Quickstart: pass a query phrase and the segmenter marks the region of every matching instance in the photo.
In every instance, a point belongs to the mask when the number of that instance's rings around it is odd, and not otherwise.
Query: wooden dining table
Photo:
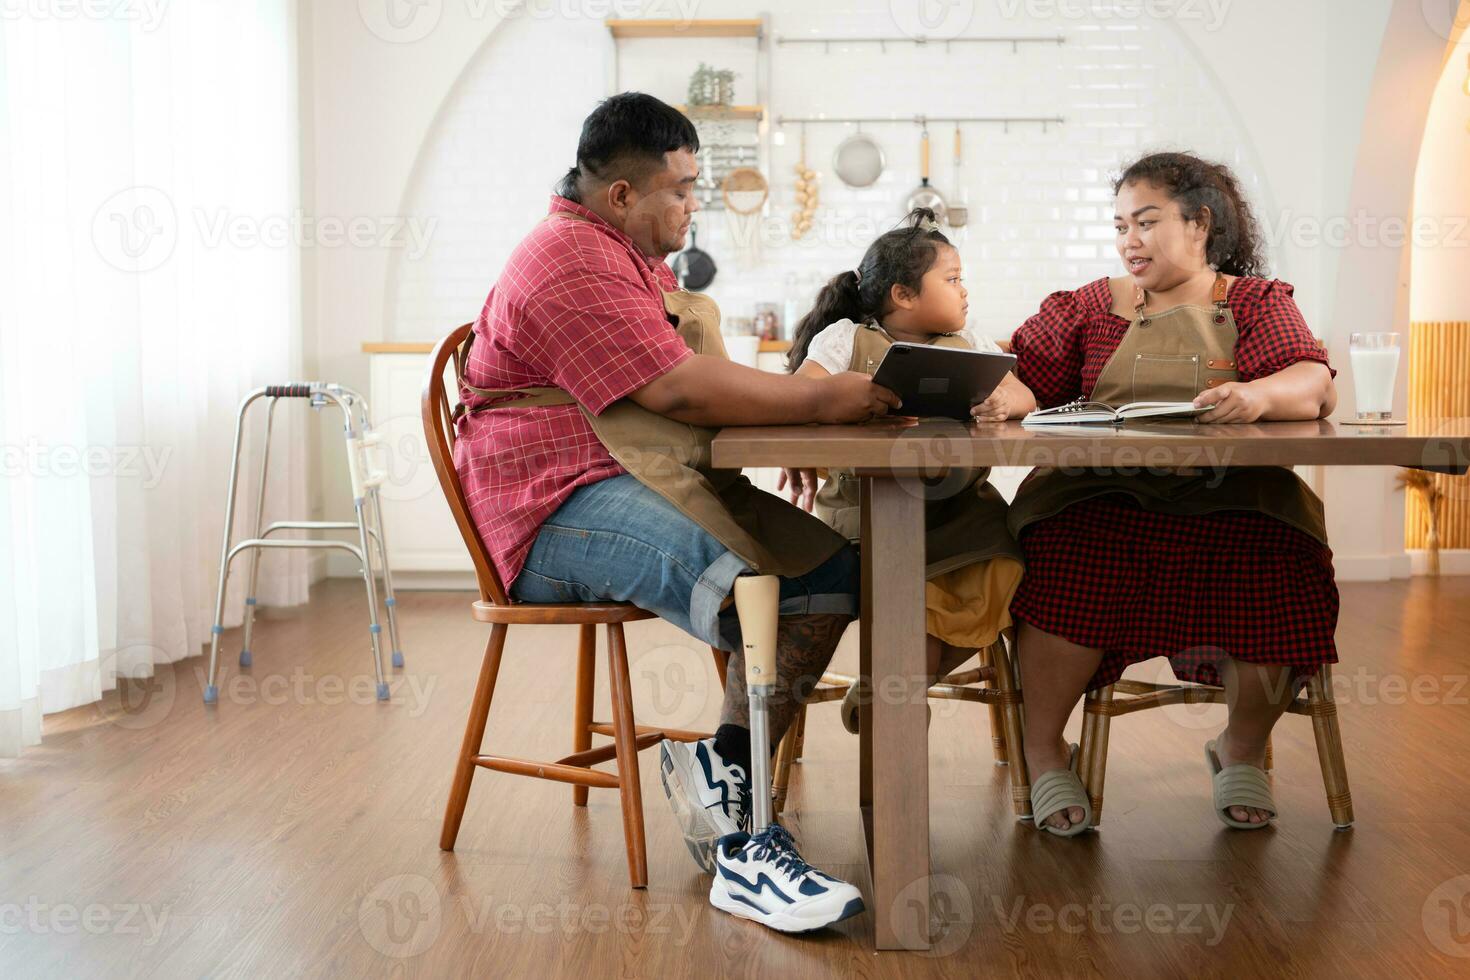
[[[1019,422],[987,423],[891,418],[860,425],[736,427],[723,429],[713,441],[713,465],[723,468],[770,467],[846,468],[857,472],[862,502],[862,595],[860,672],[883,696],[872,698],[870,721],[861,730],[859,796],[871,879],[876,947],[880,949],[925,949],[929,946],[930,860],[927,746],[924,579],[924,493],[949,470],[965,467],[1049,467],[1135,471],[1141,468],[1185,471],[1250,466],[1403,466],[1449,474],[1470,470],[1470,418],[1412,420],[1406,425],[1357,426],[1338,420],[1217,424],[1162,422],[1117,427],[1088,425],[1023,427]]]

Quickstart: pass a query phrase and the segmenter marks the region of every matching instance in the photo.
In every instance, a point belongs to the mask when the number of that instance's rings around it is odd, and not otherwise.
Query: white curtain
[[[156,666],[197,655],[209,640],[234,417],[241,395],[260,384],[300,380],[298,145],[295,0],[198,0],[136,3],[15,6],[17,15],[0,18],[0,758],[40,741],[42,715],[98,701],[121,677],[150,677]],[[283,402],[273,440],[266,516],[305,518],[304,419]],[[262,604],[302,603],[308,587],[304,553],[276,552],[263,560],[258,595]],[[246,576],[237,562],[224,625],[239,623]],[[254,518],[254,478],[242,479],[236,526],[243,531]],[[178,696],[200,695],[181,679]]]

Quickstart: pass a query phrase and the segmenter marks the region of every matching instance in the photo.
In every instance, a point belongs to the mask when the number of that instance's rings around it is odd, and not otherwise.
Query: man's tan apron
[[[774,495],[753,486],[740,471],[711,467],[711,442],[719,430],[680,422],[648,410],[624,397],[596,416],[567,392],[554,386],[513,389],[483,389],[467,384],[461,376],[459,382],[464,389],[494,402],[466,410],[471,413],[490,410],[577,405],[601,442],[622,467],[704,529],[758,573],[794,577],[812,571],[840,551],[847,541],[818,519]],[[663,292],[664,307],[677,332],[695,354],[727,357],[719,331],[720,315],[717,305],[708,297],[685,290]],[[464,365],[475,334],[468,334],[456,363]],[[565,218],[587,220],[561,211]]]
[[[1100,469],[1069,473],[1053,468],[1037,468],[1022,484],[1009,510],[1009,529],[1018,536],[1027,524],[1055,515],[1077,502],[1119,492],[1130,496],[1146,511],[1192,516],[1232,509],[1266,513],[1327,544],[1322,502],[1291,470],[1279,467],[1233,467],[1220,472],[1120,473]],[[1218,274],[1213,287],[1211,308],[1180,306],[1158,313],[1145,313],[1146,295],[1138,289],[1131,324],[1099,376],[1089,399],[1116,407],[1135,401],[1191,401],[1203,390],[1238,379],[1235,350],[1238,332],[1227,304],[1228,280]]]
[[[988,483],[989,468],[970,468],[949,473],[932,488],[924,488],[930,496],[926,504],[926,578],[930,580],[955,569],[1000,556],[1021,561],[1021,553],[1007,527],[1007,504],[997,490]],[[859,481],[851,470],[833,469],[815,499],[816,512],[847,539],[856,542],[860,535],[860,506]],[[894,340],[876,325],[864,324],[855,332],[852,358],[847,369],[873,375]],[[971,349],[958,335],[939,335],[931,342],[938,346]]]

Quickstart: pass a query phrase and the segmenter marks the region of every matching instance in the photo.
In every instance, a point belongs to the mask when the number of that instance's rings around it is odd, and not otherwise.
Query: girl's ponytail
[[[828,325],[842,319],[849,319],[857,323],[876,322],[887,312],[893,286],[898,285],[917,293],[923,277],[932,266],[941,246],[950,247],[949,241],[938,229],[936,215],[932,210],[920,208],[910,212],[897,227],[881,235],[867,249],[857,269],[841,273],[828,282],[818,294],[814,307],[800,322],[795,331],[787,362],[788,371],[794,373],[805,360],[812,340]]]
[[[787,361],[787,371],[794,373],[804,361],[812,341],[827,325],[842,319],[863,320],[863,311],[860,295],[858,274],[852,270],[847,270],[832,278],[818,293],[814,306],[801,320],[795,329]]]

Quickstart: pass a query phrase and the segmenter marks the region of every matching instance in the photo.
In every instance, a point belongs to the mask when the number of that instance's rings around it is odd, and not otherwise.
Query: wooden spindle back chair
[[[453,458],[459,395],[456,384],[452,401],[444,376],[452,360],[455,378],[461,376],[460,347],[474,325],[465,323],[439,342],[431,356],[420,407],[428,450],[445,497],[475,567],[480,596],[471,606],[475,621],[492,624],[445,811],[439,846],[453,851],[475,773],[479,768],[573,784],[573,805],[586,806],[589,787],[617,789],[620,793],[630,881],[634,888],[647,886],[647,862],[637,753],[667,738],[690,741],[708,734],[636,725],[623,624],[657,617],[627,602],[538,604],[511,601],[475,526]],[[515,626],[579,625],[571,755],[545,762],[484,753],[482,744],[509,628]],[[596,674],[596,627],[606,627],[612,722],[594,721],[592,704]],[[712,649],[721,684],[725,678],[726,654]],[[613,744],[592,747],[593,734],[611,736]],[[594,765],[616,759],[616,772],[593,769]]]

